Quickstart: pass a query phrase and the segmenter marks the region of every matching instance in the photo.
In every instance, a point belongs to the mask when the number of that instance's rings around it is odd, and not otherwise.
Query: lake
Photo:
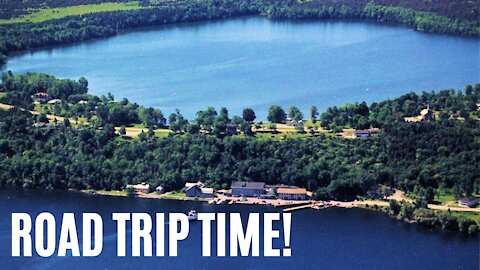
[[[399,96],[410,91],[437,90],[448,88],[463,89],[466,84],[480,82],[480,40],[416,32],[407,28],[361,22],[335,21],[271,21],[262,17],[247,17],[220,21],[174,25],[123,33],[115,37],[24,53],[10,57],[7,67],[17,74],[29,71],[49,73],[59,77],[77,79],[84,75],[89,81],[91,94],[113,93],[117,98],[127,98],[142,105],[161,108],[167,116],[178,107],[190,120],[199,111],[213,105],[218,110],[223,106],[227,107],[231,114],[240,114],[244,107],[253,107],[260,120],[265,120],[269,105],[298,106],[307,117],[310,105],[316,105],[322,111],[329,106],[361,101],[371,102]]]
[[[260,206],[240,206],[232,205],[212,206],[207,203],[94,196],[72,192],[52,191],[12,191],[0,190],[0,260],[7,269],[148,269],[226,269],[234,265],[234,269],[423,269],[478,269],[478,238],[465,236],[461,234],[428,229],[418,226],[397,221],[377,212],[358,209],[346,209],[306,210],[293,212],[291,238],[292,257],[269,258],[261,257],[201,257],[201,225],[198,221],[191,223],[189,237],[178,244],[178,257],[167,257],[133,258],[128,255],[131,248],[127,237],[127,257],[122,258],[116,257],[116,224],[111,221],[112,212],[144,212],[153,215],[158,212],[187,212],[193,208],[200,212],[242,213],[242,217],[250,212],[262,213],[280,211],[274,207]],[[11,257],[11,221],[10,217],[12,212],[25,212],[31,214],[32,218],[44,211],[52,212],[57,219],[57,242],[62,213],[73,212],[79,221],[83,212],[98,212],[104,219],[104,241],[103,252],[99,257],[91,258],[58,257],[42,258],[36,256],[15,258]],[[81,242],[81,227],[77,228]]]

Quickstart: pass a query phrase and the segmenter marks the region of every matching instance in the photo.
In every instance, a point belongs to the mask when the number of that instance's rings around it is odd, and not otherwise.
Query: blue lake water
[[[480,82],[480,44],[478,39],[473,39],[416,32],[407,28],[357,22],[336,22],[332,21],[300,22],[271,21],[261,17],[249,17],[228,20],[168,26],[126,33],[110,38],[25,53],[11,57],[6,68],[18,73],[30,71],[49,73],[60,77],[77,79],[83,75],[89,80],[91,92],[95,94],[113,93],[117,98],[125,97],[142,105],[158,107],[168,114],[178,107],[187,117],[192,118],[196,112],[209,106],[226,107],[234,114],[240,114],[243,108],[250,107],[255,109],[260,119],[265,119],[268,107],[274,103],[286,107],[293,105],[300,107],[306,116],[311,105],[317,105],[321,111],[329,106],[359,101],[371,102],[396,97],[409,91],[438,90],[446,88],[463,89],[466,84]]]
[[[213,206],[205,203],[92,196],[73,192],[23,191],[9,191],[1,190],[0,195],[0,251],[1,269],[170,269],[315,269],[436,269],[478,269],[479,258],[478,247],[478,238],[455,233],[427,229],[422,227],[397,221],[377,212],[358,209],[328,209],[319,211],[307,210],[293,212],[291,238],[292,257],[271,258],[259,257],[201,257],[201,224],[197,222],[191,223],[189,237],[178,244],[178,257],[126,257],[120,258],[116,256],[116,224],[112,222],[111,217],[113,212],[141,212],[148,213],[154,217],[155,213],[186,212],[193,208],[200,212],[241,213],[244,218],[250,212],[276,212],[282,210],[264,206],[235,206],[231,205]],[[62,213],[73,212],[79,221],[83,212],[97,212],[104,218],[104,243],[102,255],[94,258],[60,257],[41,258],[37,256],[18,258],[11,257],[11,212],[25,212],[35,216],[44,211],[52,212],[57,219],[57,242]],[[131,253],[130,237],[127,236],[127,255]],[[77,223],[80,242],[81,240],[81,226]],[[275,247],[282,248],[281,244],[275,242]],[[227,255],[228,251],[228,228],[227,230]],[[217,243],[214,237],[211,243]],[[259,238],[263,247],[263,238]],[[261,247],[260,255],[264,254]],[[216,254],[214,248],[211,254]]]

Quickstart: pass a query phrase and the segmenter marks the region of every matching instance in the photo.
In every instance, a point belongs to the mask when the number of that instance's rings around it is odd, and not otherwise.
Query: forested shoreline
[[[340,108],[333,107],[320,114],[319,122],[327,128],[331,125],[346,127],[359,125],[380,126],[382,131],[379,135],[363,139],[347,139],[322,133],[298,139],[287,137],[283,140],[259,139],[251,130],[256,113],[247,107],[242,117],[230,117],[225,107],[217,114],[214,108],[199,111],[194,121],[179,117],[178,111],[171,114],[168,123],[173,131],[167,138],[159,138],[148,132],[134,139],[123,136],[114,130],[115,126],[130,123],[142,123],[154,126],[168,124],[159,109],[147,108],[125,101],[115,101],[113,97],[97,97],[88,94],[88,81],[82,77],[79,81],[57,79],[53,76],[31,73],[16,75],[7,72],[2,78],[0,102],[15,104],[15,108],[5,111],[0,109],[0,186],[49,189],[100,190],[123,190],[127,184],[144,182],[170,190],[179,190],[185,183],[199,180],[216,189],[229,188],[231,181],[262,181],[268,184],[283,184],[301,186],[313,191],[315,200],[350,200],[366,195],[379,185],[397,188],[415,195],[417,206],[397,205],[389,213],[403,219],[414,220],[428,226],[454,227],[464,231],[476,232],[476,228],[467,229],[473,224],[448,215],[441,215],[422,207],[444,193],[460,197],[480,194],[480,113],[475,106],[480,102],[480,84],[468,85],[464,91],[447,90],[419,94],[412,93],[368,106],[363,103],[350,104]],[[48,106],[62,108],[58,111],[72,117],[95,111],[88,124],[76,125],[67,120],[61,123],[50,122],[44,114],[33,115],[23,109],[34,109],[31,98],[41,91],[62,101]],[[418,114],[428,101],[433,109],[449,114],[462,111],[462,119],[439,117],[434,121],[404,122],[402,116]],[[270,121],[283,121],[288,114],[278,106],[271,106]],[[241,135],[227,136],[225,132],[216,132],[228,122],[243,130]],[[293,106],[288,111],[289,117],[303,119],[302,113]],[[319,113],[312,108],[312,122]],[[175,124],[180,128],[173,132]],[[346,119],[352,122],[341,122]]]
[[[0,25],[0,64],[4,64],[9,53],[26,50],[112,36],[123,30],[167,24],[229,18],[237,16],[254,15],[262,15],[272,19],[355,19],[400,24],[408,26],[420,31],[478,37],[480,26],[478,19],[478,6],[471,3],[458,0],[452,3],[444,3],[444,1],[428,5],[418,1],[407,4],[395,1],[376,0],[372,1],[329,1],[325,0],[303,1],[284,0],[280,1],[262,0],[210,0],[206,1],[141,1],[140,4],[148,8],[136,10],[94,13],[77,16],[70,16],[65,18],[38,23],[23,23]],[[10,2],[4,4],[2,17],[20,16],[16,13],[25,6],[31,5],[35,7],[36,1],[26,1],[19,9],[12,9],[16,6]],[[56,1],[49,1],[50,6],[67,6],[68,4]],[[95,0],[85,0],[76,4],[85,4],[107,2]]]
[[[299,140],[286,137],[282,140],[256,139],[251,130],[256,113],[247,107],[242,117],[229,116],[225,107],[218,114],[214,108],[198,111],[196,119],[189,120],[182,117],[179,111],[171,113],[168,120],[172,132],[168,138],[159,138],[147,133],[137,139],[125,139],[114,132],[114,126],[142,123],[153,126],[168,124],[161,110],[139,106],[126,101],[114,101],[113,97],[96,97],[88,94],[88,81],[83,78],[78,81],[56,79],[52,76],[32,73],[16,75],[3,74],[1,88],[3,93],[0,102],[16,105],[15,109],[1,112],[0,156],[2,154],[0,184],[30,187],[65,189],[122,189],[126,184],[144,182],[163,186],[170,190],[181,188],[185,182],[200,179],[217,188],[225,188],[234,180],[262,181],[272,184],[279,183],[302,186],[316,192],[318,198],[346,199],[365,194],[372,185],[384,184],[417,194],[425,194],[427,189],[452,192],[458,196],[480,193],[480,144],[479,112],[476,107],[480,100],[480,84],[468,85],[464,91],[444,90],[437,93],[408,94],[396,99],[388,100],[368,106],[360,104],[347,105],[339,109],[331,108],[321,114],[319,121],[328,128],[332,123],[346,127],[362,124],[361,128],[379,126],[382,131],[379,135],[364,139],[346,139],[322,133]],[[67,117],[83,117],[83,113],[91,113],[88,123],[72,127],[73,123],[59,123],[48,128],[38,128],[33,124],[49,120],[43,115],[32,115],[19,109],[32,109],[32,94],[44,91],[59,101],[54,104],[48,104],[50,108],[60,107]],[[427,102],[446,115],[464,111],[462,120],[440,117],[435,121],[405,122],[402,117],[409,114],[418,114]],[[279,106],[271,106],[269,116],[271,122],[283,121],[287,115]],[[226,136],[225,131],[215,132],[228,123],[237,127],[245,136]],[[287,116],[302,118],[302,113],[292,105]],[[342,123],[342,119],[351,119],[352,123]],[[175,131],[174,124],[182,126]],[[248,129],[240,129],[243,123]],[[195,133],[189,130],[193,124]],[[316,122],[314,112],[311,120]]]

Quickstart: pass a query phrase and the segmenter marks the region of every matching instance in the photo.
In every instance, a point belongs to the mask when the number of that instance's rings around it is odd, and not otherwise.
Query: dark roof
[[[463,197],[465,198],[461,198],[459,201],[462,203],[468,203],[473,202],[478,200],[477,198],[473,197]]]
[[[265,183],[263,182],[247,182],[241,181],[243,182],[237,181],[233,181],[231,185],[231,188],[240,189],[264,189],[265,185]]]

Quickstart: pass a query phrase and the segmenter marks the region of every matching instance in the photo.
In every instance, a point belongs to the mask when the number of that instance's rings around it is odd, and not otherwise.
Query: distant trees
[[[285,111],[279,106],[277,105],[271,105],[269,109],[267,118],[268,120],[269,121],[275,123],[285,123],[286,117]]]
[[[156,126],[161,127],[165,126],[166,122],[166,120],[161,110],[152,108],[152,107],[147,108],[141,107],[139,110],[139,117],[143,124],[147,127]]]
[[[170,115],[168,120],[169,124],[171,130],[175,132],[182,132],[187,131],[188,124],[188,120],[185,118],[183,116],[180,111],[181,110],[176,109],[176,112],[171,114]]]

